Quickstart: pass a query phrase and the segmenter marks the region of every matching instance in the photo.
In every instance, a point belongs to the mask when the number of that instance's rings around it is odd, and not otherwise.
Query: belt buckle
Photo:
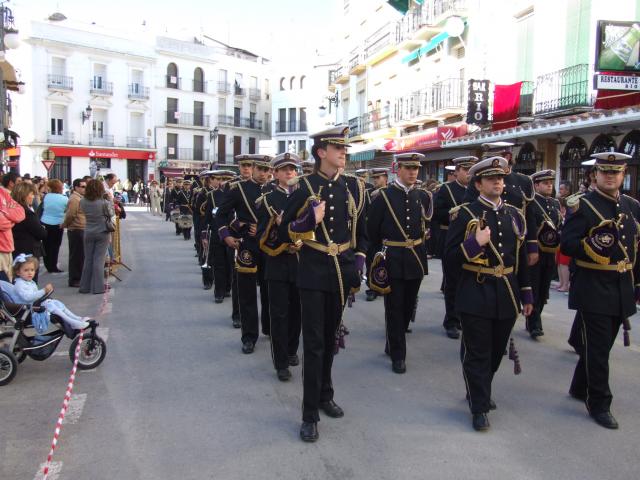
[[[501,265],[497,265],[499,266],[494,267],[494,275],[496,278],[500,278],[503,276],[504,270],[502,266]]]
[[[617,262],[617,272],[620,273],[625,273],[627,270],[627,266],[626,261],[622,260]]]
[[[339,253],[339,246],[337,243],[331,242],[327,245],[327,254],[333,257],[337,256]]]

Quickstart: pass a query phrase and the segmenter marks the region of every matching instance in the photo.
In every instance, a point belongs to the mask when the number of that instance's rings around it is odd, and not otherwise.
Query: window
[[[303,107],[299,109],[300,127],[299,131],[307,131],[307,123],[306,112],[306,108]]]
[[[290,90],[293,90],[294,88],[295,77],[293,75],[290,79]]]
[[[286,146],[286,142],[284,141],[278,141],[278,154],[285,153]]]
[[[234,90],[235,95],[239,95],[243,93],[242,91],[243,87],[243,77],[241,73],[236,73],[235,75]]]
[[[306,76],[303,75],[300,79],[300,89],[303,89],[304,87],[304,83],[306,79]]]
[[[223,116],[226,115],[226,98],[222,97],[220,98],[218,98],[218,114],[219,116]]]
[[[534,15],[531,13],[518,18],[516,26],[517,30],[517,45],[516,66],[516,75],[518,80],[533,80],[534,32]]]
[[[50,130],[51,135],[63,135],[64,131],[64,119],[66,110],[64,106],[58,105],[52,105],[51,109]]]
[[[167,116],[166,123],[171,124],[177,124],[178,122],[177,114],[178,110],[178,99],[174,98],[167,98]]]
[[[64,180],[72,178],[71,173],[71,157],[64,157],[56,156],[55,163],[50,172],[48,176],[50,178],[55,178]]]
[[[288,131],[291,132],[295,132],[297,131],[296,127],[297,119],[297,112],[296,108],[289,108],[289,116]]]
[[[95,158],[95,159],[98,169],[102,169],[111,168],[111,158]]]
[[[198,67],[194,70],[193,91],[196,92],[205,92],[204,73],[202,69],[203,68]]]
[[[92,123],[92,133],[93,137],[98,138],[103,138],[104,136],[104,121],[98,120],[94,120]]]
[[[194,101],[194,125],[197,126],[205,126],[204,119],[204,102],[196,101]]]
[[[94,64],[93,69],[94,74],[93,75],[92,85],[92,89],[99,90],[106,89],[106,65],[100,64]]]
[[[233,120],[234,122],[234,126],[238,127],[241,126],[241,108],[235,107],[234,108],[234,116]]]
[[[209,160],[204,158],[204,136],[200,135],[194,135],[193,140],[193,160]]]
[[[256,140],[254,137],[250,137],[249,140],[249,154],[255,154],[256,152]]]
[[[298,154],[302,156],[303,152],[307,151],[306,150],[306,140],[299,140],[298,143]]]
[[[234,163],[232,162],[227,162],[226,155],[226,135],[224,134],[220,134],[219,132],[218,137],[218,144],[217,146],[218,154],[217,158],[219,163]]]
[[[178,159],[178,134],[168,133],[167,136],[167,159]]]
[[[241,149],[242,141],[242,137],[240,136],[234,136],[233,141],[234,139],[234,157],[241,154],[242,153]]]
[[[177,65],[174,63],[169,63],[167,67],[166,84],[167,88],[175,88],[175,89],[179,88],[178,69]]]
[[[285,77],[281,77],[280,82],[280,91],[284,91],[285,89],[284,83],[285,81]]]

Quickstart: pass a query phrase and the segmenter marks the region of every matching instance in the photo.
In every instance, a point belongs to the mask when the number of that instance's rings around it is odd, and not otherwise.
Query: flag
[[[513,127],[517,126],[517,119],[520,103],[520,95],[522,82],[518,82],[510,85],[495,85],[494,96],[493,117],[492,130],[494,131]]]

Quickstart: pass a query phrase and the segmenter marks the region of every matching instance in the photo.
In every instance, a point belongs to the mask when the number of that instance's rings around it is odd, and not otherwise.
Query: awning
[[[153,150],[136,150],[112,148],[107,149],[103,148],[71,147],[50,147],[50,150],[54,152],[56,156],[61,157],[65,156],[76,157],[103,158],[138,160],[156,160],[156,152]]]
[[[373,150],[368,150],[357,153],[351,154],[350,152],[349,157],[349,161],[363,161],[372,160],[375,156],[376,149],[371,149]]]
[[[437,47],[441,43],[445,41],[450,36],[445,32],[441,32],[433,37],[428,43],[421,47],[415,50],[403,58],[402,57],[401,63],[407,63],[421,56],[425,55],[429,52]]]
[[[404,14],[408,11],[409,7],[410,0],[388,0],[387,3],[395,9],[401,13]]]
[[[444,141],[466,135],[467,131],[467,124],[463,123],[458,125],[450,125],[428,129],[415,134],[397,138],[389,141],[385,146],[385,150],[397,153],[413,151],[432,150],[439,149]]]
[[[6,88],[14,91],[18,91],[18,85],[16,73],[14,67],[8,62],[5,60],[0,62],[0,69],[2,72],[3,80]]]

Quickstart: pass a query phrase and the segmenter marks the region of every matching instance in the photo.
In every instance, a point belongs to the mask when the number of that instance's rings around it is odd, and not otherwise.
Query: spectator
[[[65,180],[63,184],[63,195],[69,197],[71,190],[69,183],[69,180]]]
[[[113,173],[108,173],[104,178],[104,183],[103,187],[111,202],[113,202],[114,198],[114,192],[113,188],[118,180],[117,176]]]
[[[64,215],[69,199],[62,194],[63,189],[63,185],[61,181],[56,179],[51,179],[47,184],[49,191],[44,198],[42,202],[42,214],[41,221],[47,231],[47,237],[44,243],[44,263],[48,272],[52,273],[63,272],[58,267],[58,258],[63,232],[62,224],[64,219]]]
[[[125,181],[123,185],[124,192],[126,192],[127,196],[126,198],[127,202],[125,203],[129,203],[133,201],[133,187],[132,183],[129,179],[125,179]]]
[[[2,186],[10,192],[12,191],[14,186],[22,181],[20,176],[14,172],[6,173],[2,178]]]
[[[13,190],[11,195],[14,200],[23,207],[25,214],[24,220],[15,224],[12,229],[14,244],[13,258],[22,253],[31,255],[37,258],[42,257],[43,252],[42,245],[42,241],[46,239],[47,233],[32,207],[33,200],[37,192],[36,186],[25,181],[16,185]],[[38,274],[37,270],[33,280],[37,282]]]
[[[105,258],[110,237],[110,233],[106,230],[106,216],[115,216],[113,204],[110,200],[105,199],[105,191],[103,183],[97,180],[92,180],[87,183],[84,198],[80,200],[80,208],[84,211],[86,220],[84,242],[84,249],[85,257],[81,279],[79,292],[100,294],[105,292],[104,272]]]
[[[161,203],[162,191],[158,184],[157,180],[152,180],[149,190],[149,193],[151,205],[151,212],[154,216],[156,215],[161,215]]]
[[[12,231],[13,226],[25,219],[25,210],[14,200],[11,197],[9,189],[5,185],[5,177],[11,178],[10,176],[16,174],[6,174],[2,180],[2,186],[0,189],[0,270],[8,280],[11,280],[13,273],[12,261],[13,263],[12,253],[14,250],[14,243]],[[16,184],[16,176],[11,182],[7,181],[7,185],[13,184],[11,188]]]
[[[565,198],[571,194],[571,183],[568,181],[561,181],[559,185],[559,187],[558,194],[559,198]]]
[[[67,228],[67,233],[69,249],[69,267],[68,265],[69,277],[68,281],[70,287],[79,287],[81,278],[84,260],[84,233],[86,220],[85,215],[80,206],[80,202],[84,195],[87,183],[84,179],[75,179],[73,182],[73,191],[70,197],[63,223],[63,228]]]

